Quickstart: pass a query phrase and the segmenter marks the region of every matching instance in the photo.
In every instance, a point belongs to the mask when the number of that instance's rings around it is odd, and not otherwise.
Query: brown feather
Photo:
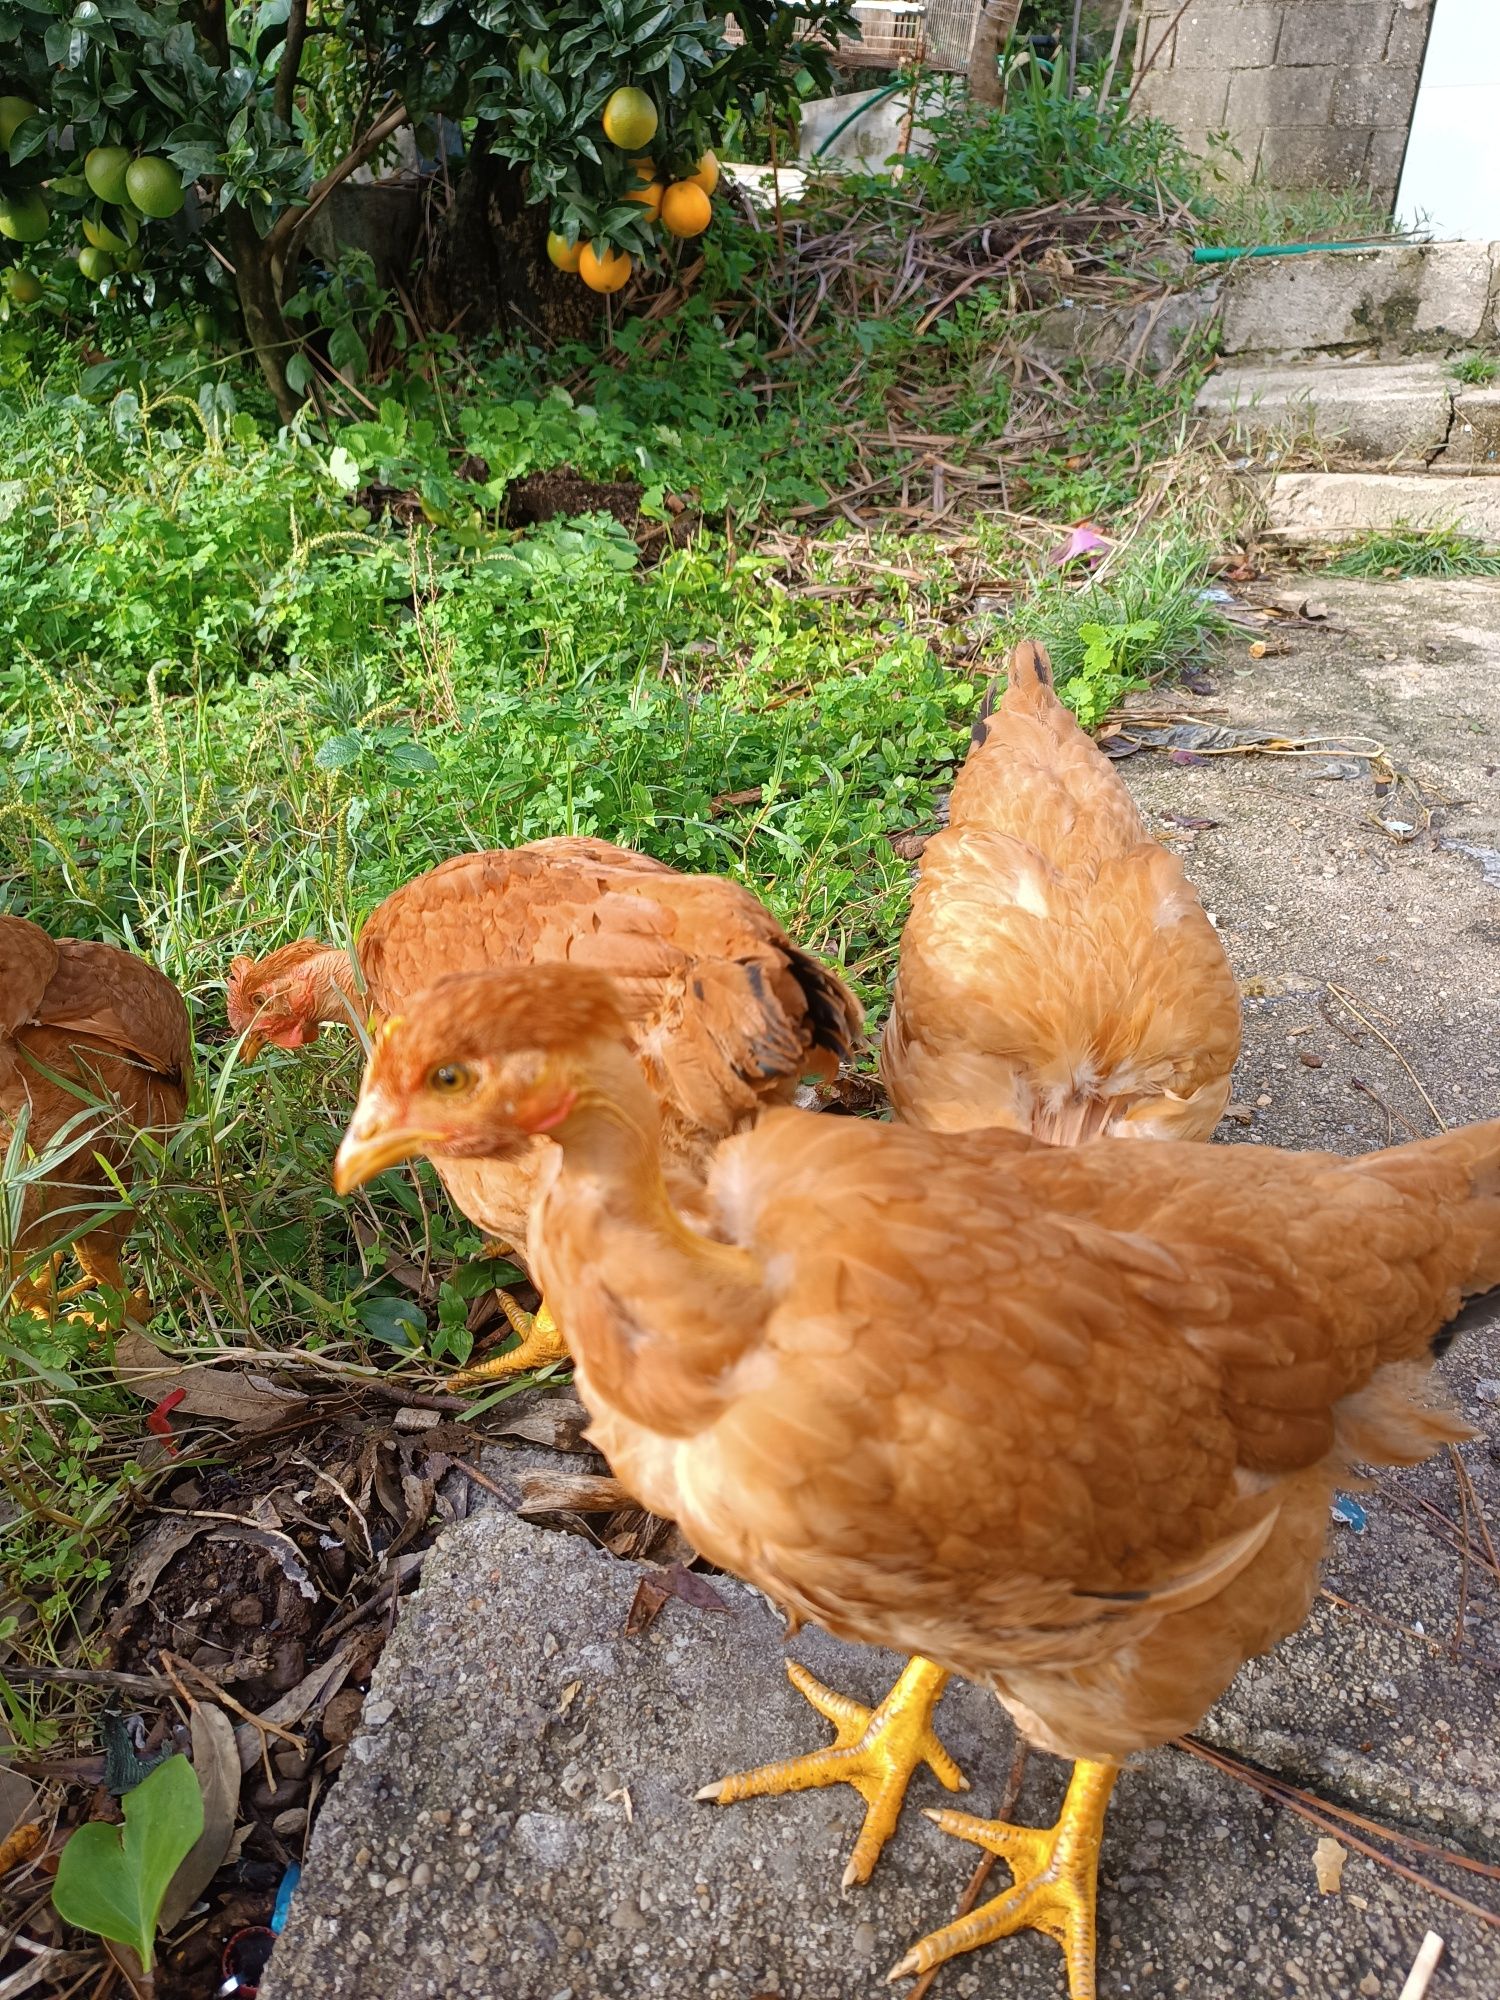
[[[897,983],[883,1047],[882,1069],[899,1117],[945,1131],[1000,1124],[1065,1144],[1093,1136],[1208,1137],[1224,1108],[1241,1035],[1238,992],[1220,943],[1177,859],[1152,840],[1117,772],[1054,695],[1045,650],[1028,641],[1013,651],[1005,696],[984,725],[953,789],[948,828],[928,842],[901,947]]]
[[[141,1130],[163,1131],[181,1122],[193,1056],[188,1010],[174,985],[147,962],[113,947],[87,940],[53,939],[25,920],[0,916],[0,1151],[9,1141],[23,1108],[27,1109],[26,1143],[37,1155],[47,1154],[61,1130],[87,1106],[64,1082],[100,1101],[99,1114],[51,1167],[46,1180],[26,1186],[10,1274],[0,1269],[1,1281],[42,1250],[56,1235],[77,1225],[79,1211],[115,1200],[106,1166],[129,1183],[132,1133]],[[112,1215],[80,1238],[80,1260],[114,1259],[130,1228],[129,1215]]]
[[[540,1190],[533,1231],[541,1282],[567,1330],[596,1440],[642,1503],[676,1518],[702,1552],[841,1636],[920,1654],[994,1687],[1035,1741],[1073,1756],[1118,1757],[1192,1727],[1242,1664],[1299,1623],[1314,1591],[1330,1496],[1352,1450],[1403,1463],[1462,1430],[1428,1395],[1432,1342],[1466,1297],[1500,1281],[1500,1122],[1360,1159],[1192,1144],[1047,1146],[1007,1130],[944,1133],[776,1110],[716,1149],[703,1195],[703,1228],[688,1227],[663,1190],[655,1101],[617,1043],[595,979],[563,1028],[560,977],[516,969],[479,982],[458,1022],[436,993],[378,1049],[365,1090],[383,1090],[407,1036],[424,1065],[464,1050],[523,1082],[542,1044],[562,1166]]]

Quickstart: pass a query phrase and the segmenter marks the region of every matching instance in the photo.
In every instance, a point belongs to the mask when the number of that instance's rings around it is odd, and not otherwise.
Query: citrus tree
[[[485,289],[466,283],[466,265],[489,261],[488,285],[522,293],[522,318],[534,322],[561,285],[598,294],[619,289],[640,261],[709,226],[717,171],[711,148],[728,109],[785,108],[800,73],[816,87],[828,83],[825,38],[854,30],[842,1],[703,0],[274,0],[0,0],[0,239],[9,255],[6,286],[18,305],[41,297],[46,270],[67,258],[89,282],[149,298],[170,261],[212,259],[232,282],[249,338],[284,417],[294,412],[309,375],[284,311],[310,223],[338,186],[385,151],[403,125],[456,120],[466,148],[449,241],[437,258],[462,313]]]

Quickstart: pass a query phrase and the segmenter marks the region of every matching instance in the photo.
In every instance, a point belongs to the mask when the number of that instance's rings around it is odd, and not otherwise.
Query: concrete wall
[[[1225,167],[1276,187],[1367,185],[1381,202],[1393,204],[1434,0],[1194,0],[1178,20],[1172,0],[1147,0],[1136,61],[1156,60],[1138,88],[1137,103],[1177,125],[1194,150],[1205,151],[1211,134],[1226,133],[1243,158],[1242,167],[1220,154]]]

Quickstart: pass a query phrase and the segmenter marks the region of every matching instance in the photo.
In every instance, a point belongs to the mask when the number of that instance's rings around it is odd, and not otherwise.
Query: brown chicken
[[[257,962],[236,958],[228,982],[228,1020],[251,1056],[265,1042],[292,1049],[314,1040],[322,1022],[388,1021],[440,975],[519,964],[567,962],[595,967],[617,979],[629,1014],[633,1047],[659,1103],[665,1152],[676,1198],[687,1203],[715,1144],[751,1123],[767,1105],[787,1102],[804,1075],[831,1075],[857,1042],[863,1021],[859,1004],[835,973],[796,946],[752,892],[723,878],[682,874],[657,861],[592,838],[561,838],[455,857],[404,885],[374,910],[358,937],[359,976],[346,951],[302,940]],[[552,1148],[540,1137],[514,1158],[500,1163],[438,1154],[434,1163],[455,1204],[495,1242],[510,1247],[528,1268],[527,1219],[539,1170]],[[502,1292],[500,1302],[523,1344],[449,1379],[459,1387],[562,1359],[567,1350],[545,1302],[533,1321]]]
[[[998,1126],[1069,1144],[1093,1136],[1207,1138],[1224,1111],[1240,1040],[1240,997],[1221,944],[1177,858],[1153,840],[1117,772],[1056,697],[1045,649],[1029,641],[1015,648],[1001,705],[976,726],[974,746],[952,790],[948,828],[928,841],[900,949],[898,977],[882,1051],[882,1071],[894,1107],[904,1121],[950,1132]]]
[[[1119,776],[1053,693],[1050,664],[1041,645],[1026,641],[1012,651],[1003,700],[976,726],[975,743],[953,790],[948,829],[929,842],[904,937],[881,1067],[902,1121],[949,1132],[996,1126],[1070,1144],[1091,1137],[1208,1138],[1224,1107],[1240,1042],[1239,993],[1222,947],[1176,858],[1151,839]],[[866,1880],[896,1826],[909,1781],[924,1763],[950,1791],[967,1787],[934,1731],[934,1714],[949,1676],[934,1663],[915,1658],[875,1709],[852,1702],[789,1662],[793,1683],[838,1732],[833,1745],[727,1777],[707,1793],[723,1803],[842,1783],[858,1789],[867,1808],[844,1883]]]
[[[445,980],[384,1030],[334,1170],[341,1191],[420,1150],[506,1160],[546,1131],[557,1148],[533,1213],[530,1247],[567,1328],[594,1439],[643,1505],[676,1518],[702,1553],[843,1638],[912,1652],[993,1688],[1030,1741],[1078,1761],[1056,1826],[1029,1830],[943,1811],[939,1825],[1004,1857],[1015,1879],[1005,1893],[917,1944],[895,1971],[906,1976],[1028,1925],[1063,1942],[1073,2000],[1094,1995],[1094,1882],[1103,1817],[1120,1759],[1194,1726],[1243,1663],[1295,1628],[1311,1604],[1333,1488],[1350,1459],[1406,1465],[1466,1431],[1426,1395],[1431,1359],[1467,1297],[1500,1284],[1500,1121],[1356,1159],[1184,1144],[1051,1146],[1002,1130],[949,1135],[779,1109],[716,1151],[705,1188],[706,1233],[676,1213],[663,1180],[657,1105],[628,1052],[626,1017],[607,980],[577,969],[542,967]]]
[[[164,1130],[180,1123],[185,1107],[193,1047],[187,1009],[174,985],[151,965],[117,948],[86,940],[52,938],[38,926],[20,917],[0,915],[0,1153],[10,1144],[24,1113],[26,1148],[47,1163],[42,1177],[23,1176],[18,1225],[8,1243],[0,1240],[0,1303],[9,1289],[13,1306],[42,1312],[96,1284],[126,1294],[118,1256],[131,1227],[129,1214],[105,1214],[73,1240],[72,1249],[86,1277],[61,1293],[55,1291],[59,1254],[48,1250],[93,1210],[117,1208],[117,1196],[108,1171],[128,1180],[132,1133],[140,1129]],[[150,1303],[139,1290],[126,1303],[132,1317],[145,1318]],[[26,1276],[27,1266],[40,1267],[39,1279]]]

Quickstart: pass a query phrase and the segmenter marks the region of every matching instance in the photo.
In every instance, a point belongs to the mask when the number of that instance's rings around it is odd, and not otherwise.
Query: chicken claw
[[[465,1389],[487,1381],[534,1370],[569,1358],[567,1349],[557,1325],[544,1300],[534,1315],[525,1312],[505,1290],[497,1289],[495,1297],[511,1327],[522,1338],[520,1347],[491,1356],[450,1376],[445,1384],[447,1390]]]
[[[751,1797],[779,1795],[841,1783],[854,1785],[866,1802],[866,1818],[843,1876],[843,1887],[867,1881],[885,1844],[895,1830],[908,1784],[918,1767],[925,1762],[948,1791],[968,1790],[967,1782],[932,1727],[932,1716],[950,1675],[922,1657],[911,1658],[891,1692],[873,1710],[826,1687],[797,1662],[786,1663],[793,1686],[837,1729],[837,1742],[826,1749],[726,1777],[699,1790],[696,1798],[726,1804]]]
[[[1052,1828],[1025,1828],[949,1810],[927,1812],[944,1831],[972,1842],[1003,1859],[1013,1875],[1013,1886],[966,1916],[922,1938],[890,1973],[889,1981],[918,1976],[956,1956],[1026,1928],[1048,1934],[1062,1946],[1066,1959],[1070,2000],[1095,2000],[1095,1918],[1098,1858],[1105,1813],[1118,1768],[1110,1763],[1080,1761],[1075,1764],[1060,1817]]]

